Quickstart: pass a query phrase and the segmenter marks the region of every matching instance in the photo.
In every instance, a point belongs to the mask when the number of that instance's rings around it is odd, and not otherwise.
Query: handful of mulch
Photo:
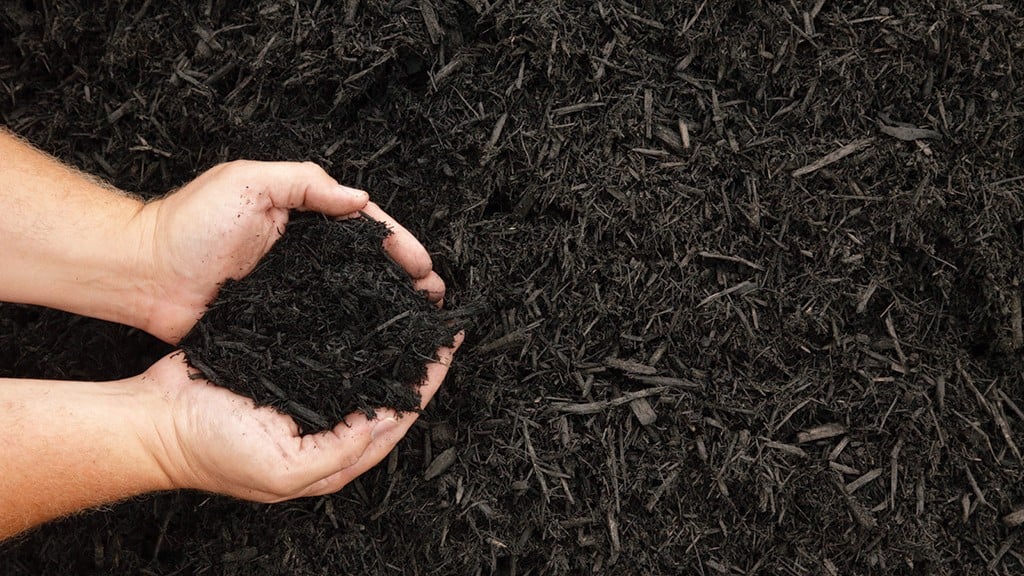
[[[295,215],[284,234],[250,274],[240,281],[227,280],[203,317],[180,343],[190,363],[212,382],[253,399],[257,405],[270,405],[295,418],[305,434],[328,429],[356,410],[372,415],[376,408],[387,407],[401,412],[418,410],[420,399],[417,389],[440,346],[451,345],[456,329],[446,325],[444,314],[426,300],[425,294],[416,290],[406,272],[387,257],[381,242],[391,233],[383,223],[364,217],[335,222],[318,215]]]

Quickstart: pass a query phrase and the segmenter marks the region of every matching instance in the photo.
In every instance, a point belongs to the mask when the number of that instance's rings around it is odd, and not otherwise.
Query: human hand
[[[212,168],[175,193],[145,205],[134,221],[144,245],[140,247],[139,260],[148,303],[146,317],[136,324],[166,342],[177,343],[194,325],[215,297],[221,284],[228,279],[240,279],[250,273],[285,230],[291,209],[316,211],[335,218],[353,217],[361,212],[388,225],[393,232],[383,243],[391,258],[408,272],[418,290],[426,291],[430,300],[440,304],[444,294],[444,283],[433,270],[429,253],[410,233],[369,199],[365,192],[341,186],[317,165],[307,163],[235,161]]]
[[[301,497],[334,493],[384,459],[418,418],[418,413],[407,413],[399,417],[391,410],[378,411],[376,420],[370,420],[360,413],[352,414],[332,429],[320,433],[302,436],[294,419],[269,407],[255,407],[251,400],[214,385],[203,379],[192,380],[183,353],[176,352],[160,360],[141,377],[145,384],[155,388],[161,401],[154,420],[157,438],[155,456],[174,487],[197,489],[262,502],[276,502]],[[453,347],[438,350],[438,360],[428,365],[425,379],[419,391],[422,397],[421,408],[425,407],[440,387],[453,357],[463,338],[461,333],[456,336]]]

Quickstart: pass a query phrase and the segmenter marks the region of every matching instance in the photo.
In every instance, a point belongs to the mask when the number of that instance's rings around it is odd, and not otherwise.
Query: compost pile
[[[283,235],[249,275],[239,281],[227,280],[202,318],[180,344],[190,362],[213,382],[291,415],[307,434],[329,428],[357,409],[371,417],[376,408],[387,407],[402,412],[419,409],[420,400],[416,388],[426,375],[426,363],[434,360],[438,347],[452,344],[452,330],[439,317],[439,310],[428,302],[424,294],[415,290],[408,275],[387,257],[382,244],[389,232],[386,225],[361,216],[336,222],[315,216],[294,218]]]
[[[792,0],[529,2],[482,0],[211,1],[195,3],[0,3],[0,121],[53,155],[149,198],[179,186],[218,162],[240,158],[315,161],[341,182],[364,189],[429,247],[453,307],[479,295],[494,308],[469,333],[440,392],[388,460],[336,495],[267,507],[197,494],[157,495],[54,523],[0,549],[0,572],[7,574],[318,574],[395,572],[453,574],[1010,574],[1024,572],[1024,463],[1024,337],[1021,318],[1024,251],[1024,16],[1019,2]],[[167,349],[122,328],[38,309],[4,306],[0,310],[0,375],[109,379],[139,372]]]

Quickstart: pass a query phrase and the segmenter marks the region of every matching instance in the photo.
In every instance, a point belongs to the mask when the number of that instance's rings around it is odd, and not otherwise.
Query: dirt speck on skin
[[[468,335],[444,387],[394,454],[337,495],[268,507],[194,494],[159,495],[54,523],[0,549],[0,573],[319,574],[346,572],[533,574],[978,574],[1022,572],[1022,541],[1000,519],[1024,507],[1024,468],[1015,453],[1024,443],[1024,352],[1015,333],[1024,249],[1019,110],[1024,106],[1024,20],[1017,3],[917,2],[643,2],[547,3],[440,0],[326,3],[269,1],[113,6],[61,2],[0,8],[0,119],[13,131],[86,171],[150,196],[180,186],[218,162],[236,159],[314,160],[340,182],[363,189],[429,246],[454,308],[474,294],[495,306]],[[48,311],[0,306],[0,374],[108,379],[141,371],[164,350],[137,333]]]

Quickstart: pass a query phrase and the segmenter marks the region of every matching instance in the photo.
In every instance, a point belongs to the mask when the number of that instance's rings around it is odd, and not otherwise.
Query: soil
[[[1024,11],[1018,3],[980,4],[963,0],[893,1],[542,2],[427,0],[178,4],[0,3],[0,120],[47,151],[122,188],[151,197],[181,185],[218,162],[239,158],[316,161],[343,183],[365,189],[428,246],[454,307],[479,294],[495,307],[469,334],[439,395],[388,460],[336,495],[266,507],[193,492],[155,495],[56,522],[0,548],[0,571],[6,574],[331,574],[354,572],[541,574],[1014,574],[1024,570],[1019,511],[1024,507],[1024,351],[1021,316],[1024,245]],[[107,379],[139,372],[166,350],[144,334],[59,313],[7,305],[0,308],[0,375]]]
[[[386,255],[382,243],[389,233],[386,225],[361,217],[334,222],[318,216],[292,218],[286,231],[252,273],[239,281],[227,280],[201,320],[180,343],[190,363],[214,383],[255,400],[258,406],[270,405],[294,418],[305,434],[329,429],[357,410],[373,418],[375,408],[394,408],[398,413],[419,410],[420,400],[417,388],[426,375],[426,363],[435,360],[438,347],[452,344],[453,329],[444,324],[440,311],[415,289],[409,276]]]

